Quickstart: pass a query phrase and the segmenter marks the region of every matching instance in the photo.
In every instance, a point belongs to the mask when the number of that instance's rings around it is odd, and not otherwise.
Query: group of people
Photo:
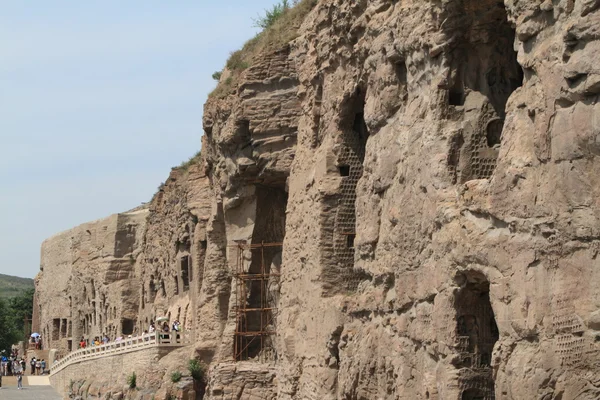
[[[43,359],[37,359],[34,357],[30,360],[31,374],[32,375],[42,375],[45,373],[46,369],[46,361]]]
[[[2,356],[0,363],[0,388],[1,386],[2,376],[16,376],[18,389],[22,389],[22,379],[26,372],[27,360],[23,357],[18,358],[18,353],[13,353],[10,357]],[[37,359],[34,357],[29,361],[30,367],[30,375],[43,375],[46,371],[46,361],[43,359]]]
[[[23,357],[19,358],[11,356],[9,357],[3,356],[0,363],[0,371],[2,376],[12,376],[17,375],[21,372],[25,371],[27,363]]]
[[[149,329],[144,331],[144,335],[150,334],[158,331],[161,335],[167,334],[171,331],[175,332],[178,335],[181,330],[181,324],[178,320],[174,320],[170,327],[168,322],[165,320],[161,326],[159,323],[150,322]],[[107,335],[103,335],[102,337],[98,336],[94,337],[94,339],[88,341],[85,337],[81,337],[79,344],[79,349],[107,344],[111,341]],[[121,336],[116,338],[111,342],[118,342],[125,339]],[[128,335],[127,338],[132,338],[132,335]],[[157,331],[156,325],[160,328]]]
[[[181,323],[177,320],[175,320],[172,324],[172,331],[179,333],[181,329]],[[160,328],[160,331],[164,333],[168,333],[170,332],[169,323],[165,320]],[[157,330],[154,322],[150,322],[149,329],[143,333],[145,333],[145,334],[149,333],[153,333]]]
[[[81,339],[79,343],[79,348],[82,349],[88,347],[93,347],[98,346],[109,343],[111,341],[107,335],[105,335],[101,337],[97,336],[93,338],[95,339],[89,341],[89,345],[87,340],[83,337]],[[123,340],[123,337],[117,337],[112,341],[117,342]],[[128,336],[131,338],[131,335]]]
[[[22,378],[25,372],[26,366],[26,360],[23,358],[18,359],[11,357],[3,357],[0,365],[1,367],[2,373],[0,376],[0,388],[2,385],[2,376],[17,376],[17,383],[18,389],[22,389]]]
[[[36,349],[37,350],[41,350],[42,348],[42,340],[41,336],[37,335],[39,336],[33,336],[31,337],[29,342],[30,346],[30,348],[32,347]]]

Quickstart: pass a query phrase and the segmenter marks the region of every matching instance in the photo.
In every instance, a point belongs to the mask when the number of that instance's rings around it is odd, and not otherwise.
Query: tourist
[[[18,388],[19,390],[23,388],[22,384],[23,372],[24,371],[19,371],[17,374],[17,382]]]
[[[36,358],[34,357],[33,357],[30,362],[31,371],[31,375],[35,375]]]
[[[109,343],[109,339],[107,335],[105,334],[102,341],[103,341],[103,344],[107,344]]]
[[[151,322],[149,328],[149,333],[154,333],[155,331],[155,327],[154,322]]]
[[[26,364],[27,364],[25,359],[23,358],[21,358],[20,363],[19,363],[21,371],[25,372],[26,370]]]
[[[84,348],[86,347],[86,342],[84,338],[85,337],[82,337],[80,342],[79,343],[79,348],[83,349]]]
[[[42,359],[41,362],[41,370],[42,376],[45,372],[46,367],[46,363],[45,359]]]

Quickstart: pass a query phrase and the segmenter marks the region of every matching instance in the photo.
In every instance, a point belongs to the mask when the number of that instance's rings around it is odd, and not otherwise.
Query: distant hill
[[[17,277],[8,275],[0,274],[0,298],[8,298],[13,297],[23,291],[27,289],[34,288],[34,283],[33,279]]]

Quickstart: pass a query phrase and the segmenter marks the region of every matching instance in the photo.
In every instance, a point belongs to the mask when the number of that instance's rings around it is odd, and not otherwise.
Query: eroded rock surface
[[[136,245],[134,279],[141,283],[134,319],[139,330],[160,313],[169,313],[193,329],[196,343],[188,354],[210,365],[206,399],[563,399],[596,399],[600,397],[600,260],[600,147],[599,70],[600,2],[588,0],[523,1],[517,0],[446,0],[362,1],[320,0],[305,19],[298,37],[278,50],[259,54],[227,96],[210,98],[205,107],[202,155],[188,171],[175,170],[151,203],[143,244]],[[260,265],[274,275],[264,282],[264,299],[256,282],[240,284],[234,273],[241,267],[249,276],[261,275]],[[240,305],[269,308],[267,324],[239,311]],[[283,243],[262,254],[262,263],[255,250],[236,251],[240,243],[258,246],[264,243]],[[43,253],[68,281],[74,261],[57,261]],[[45,308],[44,290],[46,269],[38,280],[38,302]],[[258,326],[275,333],[258,340],[250,328]],[[240,329],[249,335],[239,343],[234,340]]]

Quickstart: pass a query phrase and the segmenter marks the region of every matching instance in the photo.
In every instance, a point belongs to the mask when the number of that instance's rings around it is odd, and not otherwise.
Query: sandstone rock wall
[[[36,278],[36,303],[33,307],[37,313],[38,325],[32,328],[41,334],[45,349],[57,349],[62,356],[71,349],[76,349],[81,337],[92,338],[107,333],[112,337],[133,333],[138,307],[137,289],[139,282],[135,274],[135,266],[144,234],[148,209],[142,208],[81,225],[47,239],[42,245],[40,272]]]
[[[594,62],[595,36],[589,34],[600,18],[595,1],[508,2],[466,1],[438,1],[366,2],[322,1],[306,23],[304,35],[295,42],[301,93],[306,93],[290,187],[280,300],[279,349],[281,357],[279,398],[317,399],[338,398],[458,399],[595,398],[599,397],[597,324],[598,302],[597,219],[598,123],[596,73],[589,65]],[[355,237],[347,241],[355,264],[347,264],[339,238],[347,212],[355,209]],[[358,173],[354,204],[344,199],[355,178]],[[360,160],[364,151],[362,167],[347,161],[350,152]],[[320,108],[318,127],[309,113],[316,105]],[[317,252],[329,260],[337,256],[333,266],[313,256]],[[313,218],[316,209],[323,210],[320,223]],[[321,289],[323,298],[313,295]]]
[[[176,169],[151,203],[144,242],[138,246],[133,281],[138,283],[133,317],[140,332],[152,318],[166,313],[194,331],[196,342],[188,354],[210,365],[206,398],[348,399],[599,399],[600,349],[599,201],[600,137],[598,57],[600,2],[593,0],[442,0],[366,1],[320,0],[305,19],[297,38],[277,49],[259,53],[224,96],[212,96],[205,106],[202,153],[189,168]],[[56,256],[69,240],[65,237],[44,255],[66,280],[77,274],[72,260]],[[240,305],[251,308],[268,307],[266,330],[276,333],[262,336],[247,327],[263,326],[256,315],[240,313]],[[261,282],[259,264],[274,276],[264,282],[267,297],[257,295],[263,288],[250,280],[239,286],[238,270]],[[283,243],[258,257],[254,251],[238,246]],[[43,313],[50,299],[38,290],[42,324],[54,317]],[[38,287],[46,287],[45,270],[38,280]],[[233,71],[224,71],[222,86]],[[246,353],[235,353],[240,342]]]
[[[151,347],[127,353],[112,355],[103,358],[85,361],[71,365],[50,377],[51,384],[64,398],[73,398],[79,396],[86,398],[104,398],[108,397],[115,398],[152,398],[155,394],[155,388],[159,386],[162,378],[169,369],[164,367],[172,357],[178,355],[173,353],[169,354],[170,349],[164,348]],[[127,380],[136,371],[136,388],[131,388]],[[181,392],[188,393],[193,390],[189,384]],[[177,388],[172,388],[170,393],[174,395],[178,392]],[[93,371],[93,375],[84,373],[81,371]]]

